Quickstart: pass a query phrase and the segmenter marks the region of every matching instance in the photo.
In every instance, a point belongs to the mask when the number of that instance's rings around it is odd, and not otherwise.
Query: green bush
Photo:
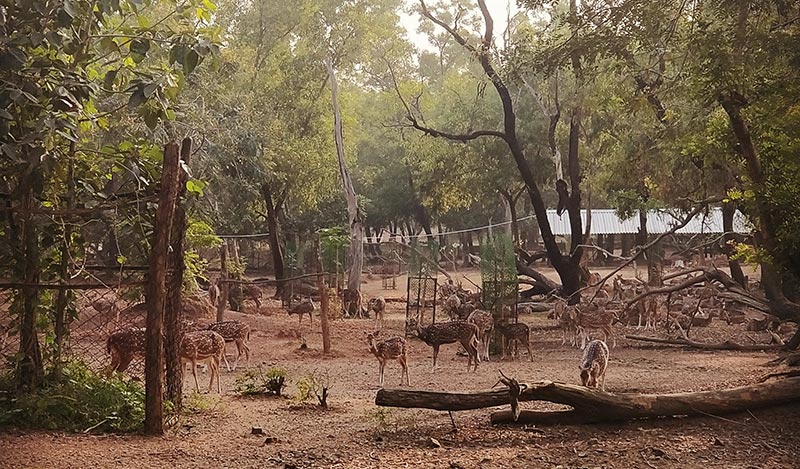
[[[248,395],[269,394],[277,396],[281,396],[282,392],[290,380],[289,380],[287,371],[279,367],[273,367],[265,372],[260,366],[258,368],[249,370],[243,375],[236,379],[235,385],[236,385],[235,391],[242,395]]]
[[[0,427],[16,427],[53,430],[129,432],[140,430],[144,419],[145,397],[144,388],[138,383],[116,377],[106,377],[89,370],[82,362],[70,362],[65,364],[59,372],[52,371],[48,374],[42,387],[35,392],[19,394],[13,388],[13,380],[6,376],[0,379]]]

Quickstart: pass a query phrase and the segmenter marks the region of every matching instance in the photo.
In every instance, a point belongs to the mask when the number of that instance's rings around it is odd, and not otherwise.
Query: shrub
[[[11,386],[12,381],[6,378],[0,379],[0,427],[8,426],[39,429],[75,431],[98,431],[127,432],[140,430],[144,418],[145,391],[139,383],[117,377],[104,377],[90,370],[81,362],[74,361],[64,364],[60,372],[52,371],[46,377],[41,389],[31,393],[17,393]]]
[[[284,389],[290,380],[287,371],[279,367],[273,367],[265,372],[260,365],[258,368],[249,370],[243,375],[238,378],[235,383],[236,387],[236,392],[242,395],[248,395],[269,394],[277,396],[281,396]]]

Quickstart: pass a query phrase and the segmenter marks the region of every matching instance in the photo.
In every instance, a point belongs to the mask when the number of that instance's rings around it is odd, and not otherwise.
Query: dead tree
[[[363,242],[364,234],[363,217],[358,205],[357,197],[354,188],[345,160],[344,148],[342,132],[342,123],[338,100],[338,87],[331,59],[327,57],[324,63],[329,75],[331,85],[332,101],[334,116],[334,136],[340,174],[347,204],[348,218],[348,224],[350,232],[350,240],[349,257],[350,263],[348,275],[348,289],[352,291],[360,291],[360,278],[363,266]]]

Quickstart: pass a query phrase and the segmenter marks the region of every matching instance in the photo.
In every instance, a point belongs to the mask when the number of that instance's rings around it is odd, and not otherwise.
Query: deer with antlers
[[[382,388],[384,384],[384,374],[386,363],[391,360],[397,360],[400,364],[402,368],[401,377],[401,386],[403,383],[403,379],[405,376],[405,384],[410,385],[410,379],[408,374],[407,351],[407,342],[404,338],[397,336],[378,341],[378,337],[381,331],[376,331],[367,335],[367,340],[370,352],[379,360],[379,384]]]

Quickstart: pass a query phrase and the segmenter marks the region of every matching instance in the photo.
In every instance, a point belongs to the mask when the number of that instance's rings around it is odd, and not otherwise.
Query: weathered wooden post
[[[220,291],[217,306],[217,311],[216,320],[219,322],[224,320],[224,313],[227,306],[229,294],[230,285],[228,281],[229,279],[228,262],[228,246],[226,240],[220,248],[220,278],[218,283]]]
[[[326,354],[330,353],[330,345],[329,312],[328,284],[325,279],[325,273],[324,265],[322,261],[322,253],[320,236],[318,237],[316,246],[317,250],[317,257],[318,273],[317,277],[318,283],[318,288],[320,296],[320,319],[323,342],[323,353]]]
[[[167,260],[172,221],[178,190],[179,151],[177,143],[168,143],[165,148],[158,206],[154,230],[154,237],[150,256],[146,303],[147,303],[145,373],[145,389],[146,393],[144,430],[147,435],[163,435],[163,384],[164,378],[163,339],[162,334],[165,303]]]

